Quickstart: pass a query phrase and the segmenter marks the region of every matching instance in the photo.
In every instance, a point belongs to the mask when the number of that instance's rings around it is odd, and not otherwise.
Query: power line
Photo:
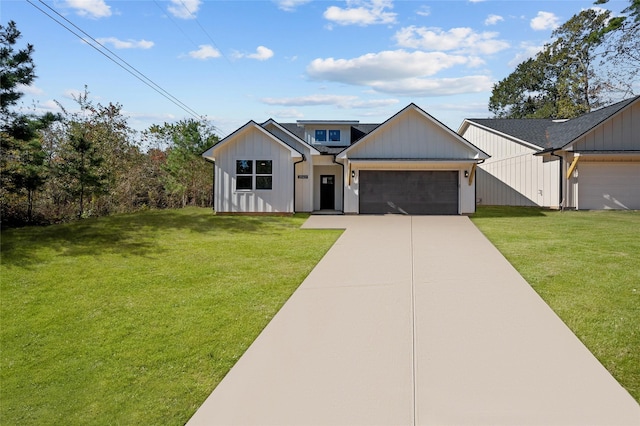
[[[215,41],[214,41],[212,37],[208,32],[201,24],[197,18],[197,17],[192,14],[191,11],[186,5],[183,0],[180,0],[180,2],[184,8],[195,21],[202,31],[218,50],[223,57],[230,63],[232,63],[231,62],[222,51]]]
[[[199,120],[204,117],[178,99],[149,78],[87,33],[47,4],[42,0],[37,0],[65,21],[71,25],[95,43],[94,45],[73,30],[41,8],[30,0],[26,1],[47,16],[93,48],[108,59],[132,75],[146,85],[189,114]],[[114,56],[110,56],[95,45],[96,44]]]

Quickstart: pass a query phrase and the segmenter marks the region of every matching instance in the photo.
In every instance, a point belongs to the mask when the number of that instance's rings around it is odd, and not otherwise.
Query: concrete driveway
[[[303,226],[307,228],[342,228],[345,232],[190,420],[189,425],[617,425],[640,425],[640,406],[612,377],[466,216],[313,216]]]

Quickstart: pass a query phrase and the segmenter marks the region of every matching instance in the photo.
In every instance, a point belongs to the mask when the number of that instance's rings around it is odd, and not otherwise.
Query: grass
[[[286,300],[339,235],[340,231],[300,230],[304,217],[219,217],[204,209],[183,209],[122,215],[42,228],[15,229],[2,232],[0,288],[0,424],[184,424]],[[634,398],[640,400],[640,212],[555,212],[529,208],[483,208],[472,219]]]
[[[339,230],[300,230],[305,217],[217,217],[206,209],[150,211],[133,215],[122,215],[42,228],[11,229],[2,233],[0,300],[0,424],[184,424],[339,236]]]
[[[523,276],[568,326],[633,397],[640,402],[640,212],[619,211],[565,212],[528,208],[502,207],[480,207],[472,220]]]

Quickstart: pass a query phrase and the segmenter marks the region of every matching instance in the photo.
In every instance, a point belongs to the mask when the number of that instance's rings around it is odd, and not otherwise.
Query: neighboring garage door
[[[640,209],[640,163],[593,163],[581,162],[578,166],[578,209]]]
[[[439,215],[458,214],[458,171],[388,171],[360,170],[359,175],[359,213],[364,214],[376,214],[397,213],[419,215]]]

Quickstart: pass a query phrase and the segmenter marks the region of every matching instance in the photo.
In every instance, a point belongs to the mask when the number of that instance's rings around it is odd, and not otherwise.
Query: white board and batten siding
[[[273,124],[268,124],[265,128],[279,138],[286,142],[297,150],[305,155],[306,161],[300,162],[295,165],[295,212],[311,212],[314,210],[313,189],[314,185],[312,156],[318,152],[312,153],[310,148],[285,132],[280,128]]]
[[[386,123],[385,126],[367,136],[366,144],[354,146],[349,153],[349,158],[420,159],[473,159],[475,155],[467,146],[457,140],[448,132],[416,111],[409,110],[394,119]]]
[[[571,177],[568,190],[571,206],[581,210],[602,209],[640,209],[640,102],[636,101],[630,106],[593,129],[575,141],[570,148],[572,151],[581,153],[576,169]]]
[[[459,175],[459,214],[475,213],[475,180],[469,185],[469,179],[464,177],[464,171],[470,172],[478,154],[471,147],[459,140],[457,136],[415,110],[408,109],[386,123],[384,127],[368,135],[365,140],[351,148],[347,155],[349,166],[346,172],[348,183],[345,188],[345,213],[358,213],[359,205],[359,170],[430,170],[457,171]],[[350,178],[352,172],[354,177]]]
[[[233,142],[220,147],[216,152],[215,173],[215,211],[220,212],[249,212],[272,213],[290,213],[294,212],[293,199],[293,176],[294,170],[293,163],[302,158],[292,158],[292,152],[281,144],[275,142],[271,137],[256,129],[250,129],[237,136]],[[272,190],[264,190],[236,190],[236,160],[272,160]]]
[[[636,101],[631,105],[576,140],[572,145],[572,151],[640,151],[640,102]]]
[[[492,156],[480,165],[477,172],[476,197],[479,205],[539,206],[543,207],[558,208],[560,203],[560,161],[533,155],[541,150],[478,126],[471,122],[462,135],[476,146]]]

